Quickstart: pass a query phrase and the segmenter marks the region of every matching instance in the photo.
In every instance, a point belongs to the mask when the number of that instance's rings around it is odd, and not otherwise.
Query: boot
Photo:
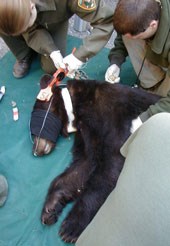
[[[20,60],[16,60],[16,64],[15,62],[13,69],[13,74],[15,78],[21,78],[23,77],[29,72],[32,61],[32,57],[28,56],[30,57],[25,57],[24,59]]]
[[[0,207],[3,206],[7,198],[8,192],[8,184],[6,178],[2,175],[0,175]]]

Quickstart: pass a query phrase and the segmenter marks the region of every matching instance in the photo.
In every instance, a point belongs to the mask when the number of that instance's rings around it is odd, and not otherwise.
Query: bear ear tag
[[[40,80],[40,90],[37,96],[37,100],[38,99],[42,101],[49,101],[52,95],[51,88],[49,86],[50,82],[51,84],[52,76],[50,75],[46,74],[42,76]]]

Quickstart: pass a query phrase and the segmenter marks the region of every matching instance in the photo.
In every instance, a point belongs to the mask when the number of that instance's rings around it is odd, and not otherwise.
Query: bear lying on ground
[[[59,234],[64,241],[74,243],[93,218],[108,196],[115,187],[124,163],[124,159],[120,152],[120,148],[131,133],[130,131],[132,122],[139,114],[147,109],[150,105],[155,103],[160,97],[146,92],[140,89],[134,88],[119,84],[111,84],[107,82],[100,82],[87,80],[83,81],[70,80],[67,84],[67,88],[71,97],[73,108],[74,118],[74,125],[77,130],[73,147],[73,158],[69,167],[60,175],[55,178],[50,185],[42,212],[41,219],[43,224],[51,225],[57,222],[59,216],[64,208],[69,202],[74,201],[74,205],[69,213],[62,223]],[[60,107],[60,102],[63,109],[63,103],[61,95],[61,89],[57,86],[57,94],[60,99],[56,107]]]

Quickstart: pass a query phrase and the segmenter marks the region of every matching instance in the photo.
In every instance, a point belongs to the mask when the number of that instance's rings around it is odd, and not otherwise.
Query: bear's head
[[[48,154],[55,148],[57,139],[60,134],[65,137],[69,136],[67,130],[68,118],[67,113],[65,109],[63,99],[61,93],[61,87],[54,84],[51,90],[52,94],[49,100],[41,100],[37,97],[32,111],[30,124],[31,134],[33,138],[33,147],[32,151],[35,156],[42,156]],[[45,89],[49,84],[52,78],[50,75],[45,75],[41,78],[40,83],[41,91]]]

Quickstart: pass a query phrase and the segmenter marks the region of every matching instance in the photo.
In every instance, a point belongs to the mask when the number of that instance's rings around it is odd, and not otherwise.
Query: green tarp
[[[0,208],[0,246],[58,246],[69,245],[62,242],[58,234],[59,227],[71,206],[67,206],[64,210],[58,222],[52,226],[45,226],[41,224],[40,219],[41,211],[43,204],[49,185],[53,178],[62,172],[68,165],[71,159],[71,148],[75,134],[71,134],[69,138],[65,138],[59,137],[56,148],[50,155],[43,157],[34,157],[32,154],[32,143],[30,135],[29,122],[32,109],[36,96],[39,91],[39,81],[44,72],[40,68],[38,57],[33,63],[29,75],[22,79],[15,79],[12,74],[13,66],[15,59],[10,52],[0,61],[0,86],[6,85],[6,93],[0,104],[0,174],[6,175],[9,185],[9,195],[6,203],[4,207]],[[84,69],[89,78],[103,80],[105,71],[109,64],[107,57],[109,50],[105,48],[95,57],[90,60]],[[124,65],[124,73],[120,75],[122,79],[126,84],[131,84],[135,79],[134,73],[129,62]],[[78,47],[82,40],[68,36],[68,54],[74,47]],[[12,102],[15,101],[19,111],[19,120],[14,122],[12,111]]]

